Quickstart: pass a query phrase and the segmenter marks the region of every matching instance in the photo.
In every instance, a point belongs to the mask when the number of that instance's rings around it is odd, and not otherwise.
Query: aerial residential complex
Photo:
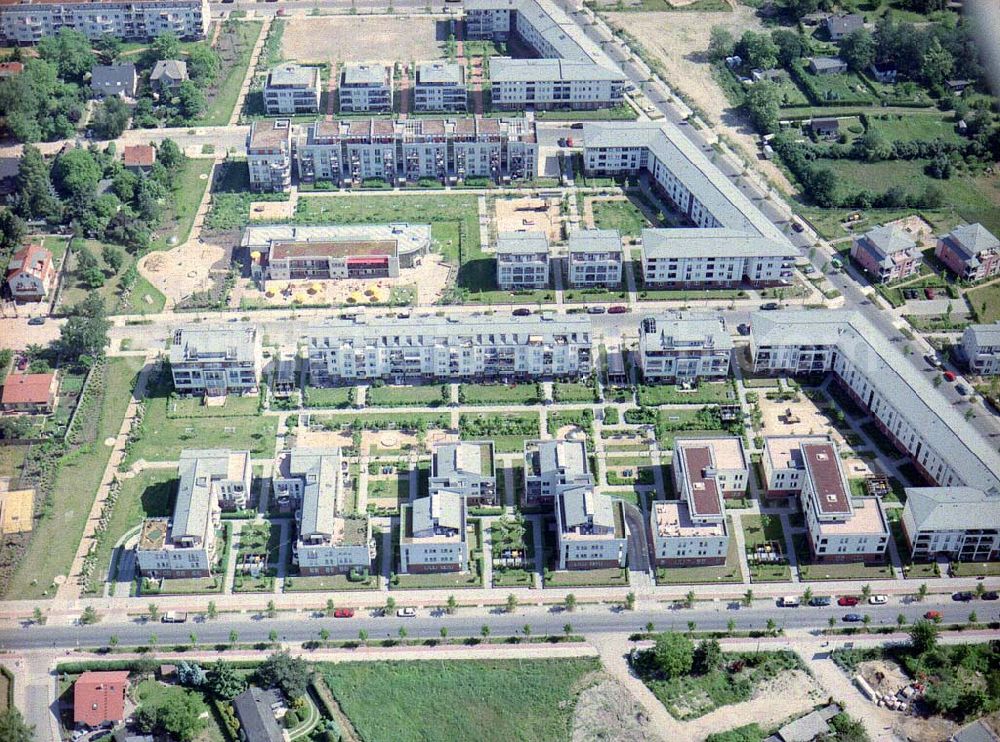
[[[169,351],[170,368],[175,390],[182,394],[203,394],[207,396],[220,396],[228,394],[248,394],[257,392],[262,370],[261,337],[256,327],[216,328],[190,325],[174,330]]]
[[[502,290],[539,289],[548,287],[550,278],[549,244],[545,234],[541,232],[505,232],[498,235],[496,246],[497,276],[497,285]]]
[[[1000,496],[975,487],[918,487],[906,489],[906,503],[901,518],[913,560],[931,560],[941,556],[967,562],[995,561],[1000,559]]]
[[[172,33],[181,39],[194,40],[205,38],[209,28],[211,16],[208,0],[98,0],[71,2],[6,2],[0,5],[0,44],[35,44],[43,38],[56,35],[61,28],[69,28],[81,32],[93,41],[108,34],[127,41],[148,41],[161,34]]]
[[[400,574],[410,574],[462,571],[467,569],[469,558],[467,527],[467,507],[465,499],[459,494],[448,491],[440,491],[427,497],[419,498],[410,505],[404,505],[401,509],[399,534]]]
[[[462,441],[453,443],[441,443],[434,446],[429,483],[429,494],[433,495],[444,492],[457,494],[470,506],[497,505],[496,478],[494,448],[492,441]]]
[[[306,182],[328,181],[345,186],[360,185],[365,179],[380,179],[395,185],[416,182],[424,177],[454,184],[467,178],[487,178],[496,182],[535,178],[538,166],[538,152],[534,123],[522,118],[502,119],[473,117],[454,119],[415,119],[407,120],[357,119],[314,123],[303,127],[296,144],[296,160],[300,179]]]
[[[915,242],[904,229],[896,226],[885,226],[855,237],[851,250],[851,257],[869,274],[879,283],[888,283],[908,277],[918,272],[921,264],[921,254]]]
[[[263,93],[266,112],[270,115],[289,115],[318,112],[321,94],[320,89],[320,68],[300,66],[295,64],[283,64],[270,70],[266,80]]]
[[[252,123],[247,142],[247,161],[251,191],[262,192],[281,192],[289,189],[291,185],[292,139],[292,131],[291,122],[285,118],[272,121],[261,121]]]
[[[556,324],[537,318],[498,319],[486,324],[470,319],[454,320],[435,317],[396,319],[389,325],[373,325],[360,321],[333,321],[305,329],[311,383],[318,386],[381,379],[397,383],[423,379],[530,379],[546,377],[580,378],[589,375],[592,369],[590,323],[584,318],[568,318]]]
[[[454,62],[432,62],[417,65],[414,89],[414,111],[419,112],[465,112],[467,108],[467,95],[464,65]]]
[[[567,489],[582,486],[594,486],[594,479],[589,463],[585,442],[581,440],[558,439],[525,441],[524,462],[524,503],[528,506],[553,503],[557,495]]]
[[[568,274],[569,284],[575,288],[592,288],[596,287],[615,288],[621,286],[624,255],[620,234],[617,230],[607,229],[577,230],[569,234],[568,247]]]
[[[976,282],[997,275],[1000,271],[1000,240],[980,224],[958,226],[949,233],[938,239],[935,254],[960,280],[971,282]]]
[[[645,382],[652,383],[666,381],[689,382],[701,379],[714,380],[728,378],[733,341],[722,320],[717,317],[674,314],[644,317],[640,322],[638,360]]]
[[[395,223],[384,225],[324,225],[308,226],[286,225],[257,225],[245,227],[240,246],[248,249],[251,259],[251,274],[265,289],[268,281],[309,280],[330,280],[398,277],[401,268],[414,268],[431,247],[431,226]]]
[[[988,325],[980,324],[967,326],[963,332],[961,347],[969,367],[974,373],[984,376],[993,376],[1000,375],[1000,322]]]
[[[393,82],[392,69],[383,65],[373,64],[348,64],[343,67],[340,76],[340,83],[338,89],[340,113],[390,112],[393,110]]]
[[[514,36],[534,50],[539,59],[514,59],[495,57],[491,60],[490,71],[493,104],[498,108],[515,110],[559,108],[584,109],[615,107],[623,103],[627,78],[602,49],[551,0],[467,0],[464,5],[467,38],[506,41]]]
[[[593,485],[577,485],[558,489],[554,503],[558,549],[557,568],[561,570],[586,569],[598,569],[625,566],[628,536],[622,512],[622,503],[596,491]]]

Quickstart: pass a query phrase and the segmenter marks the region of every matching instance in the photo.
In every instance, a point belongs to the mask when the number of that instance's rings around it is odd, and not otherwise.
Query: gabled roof
[[[642,230],[642,248],[644,257],[667,258],[738,257],[798,257],[798,250],[786,241],[775,240],[753,232],[720,227],[714,228],[687,228],[646,228]]]
[[[973,259],[982,253],[1000,251],[1000,240],[980,224],[976,224],[958,226],[941,239],[946,242],[952,250],[959,254],[965,260]]]
[[[570,254],[579,253],[619,253],[623,252],[620,233],[614,229],[588,229],[584,230],[577,230],[569,234],[568,249]]]
[[[280,695],[274,690],[262,690],[252,685],[232,700],[232,705],[240,724],[241,731],[246,735],[245,739],[255,742],[282,742],[283,734],[277,723],[272,707],[281,701]]]
[[[831,16],[825,19],[825,23],[831,34],[846,34],[864,27],[864,16],[856,13],[850,14],[843,14]]]
[[[547,254],[549,249],[547,237],[544,232],[530,231],[520,232],[510,231],[497,234],[496,253],[517,254],[526,254],[543,253]]]
[[[129,145],[124,147],[123,160],[124,167],[150,167],[155,163],[156,157],[156,151],[154,147],[150,145]]]
[[[820,56],[811,58],[810,61],[811,65],[818,70],[836,69],[846,66],[846,62],[838,57]]]
[[[301,506],[300,537],[319,533],[332,535],[334,528],[334,520],[338,503],[341,466],[340,450],[336,448],[312,448],[296,447],[291,450],[289,461],[289,473],[293,476],[302,479],[304,484]]]
[[[52,253],[40,243],[29,243],[13,253],[7,267],[7,276],[9,280],[21,274],[27,274],[42,278],[51,266],[52,262]]]
[[[436,528],[450,529],[462,532],[462,515],[464,507],[464,498],[458,493],[447,491],[439,491],[432,495],[414,500],[412,507],[412,530],[413,534],[432,531]]]
[[[696,345],[707,349],[728,350],[733,348],[732,338],[725,328],[724,322],[720,317],[700,315],[685,316],[678,314],[665,314],[645,317],[640,321],[640,337],[645,338],[647,343],[663,349],[673,349],[681,345],[690,347]]]
[[[164,77],[167,77],[173,80],[188,80],[188,75],[186,62],[179,60],[158,60],[155,65],[150,75],[150,81],[157,81]]]
[[[991,324],[983,324],[971,325],[966,328],[963,334],[963,341],[967,337],[972,340],[977,347],[992,346],[1000,346],[1000,322]]]
[[[125,694],[128,682],[129,671],[89,671],[81,674],[74,684],[74,721],[78,724],[83,724],[94,727],[109,721],[119,722],[124,720]]]
[[[94,65],[91,71],[91,86],[94,90],[125,92],[131,95],[135,92],[136,78],[136,69],[134,64],[127,62],[109,65]]]
[[[568,530],[591,524],[602,528],[613,529],[615,524],[614,513],[614,504],[611,497],[597,493],[592,485],[578,485],[564,490],[559,494],[562,499],[563,529]]]

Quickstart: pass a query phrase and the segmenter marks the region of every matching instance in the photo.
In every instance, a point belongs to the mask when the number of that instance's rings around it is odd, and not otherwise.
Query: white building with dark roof
[[[556,495],[554,503],[558,551],[557,566],[558,570],[605,569],[625,566],[628,536],[620,501],[597,492],[592,484],[564,488]]]
[[[467,108],[467,94],[464,65],[454,62],[429,62],[417,64],[414,88],[414,112],[465,112]]]
[[[212,19],[208,0],[74,0],[66,2],[14,2],[9,0],[0,5],[0,42],[6,45],[38,43],[42,38],[55,36],[62,27],[76,30],[94,41],[108,34],[126,42],[148,41],[163,33],[171,33],[184,40],[198,40],[206,37]]]
[[[935,255],[961,280],[971,282],[979,281],[1000,274],[1000,240],[979,223],[957,227],[949,233],[939,238],[935,250]]]
[[[906,503],[903,510],[902,522],[913,560],[931,560],[941,556],[963,562],[994,561],[1000,559],[1000,497],[995,492],[988,493],[976,487],[918,487],[906,489]]]
[[[496,246],[497,280],[498,287],[503,290],[543,289],[549,286],[550,272],[549,244],[544,232],[503,232],[498,235]]]
[[[392,68],[379,64],[345,64],[341,70],[338,92],[340,113],[357,113],[376,112],[391,113],[393,109],[393,77]]]
[[[310,67],[287,63],[272,68],[268,73],[263,92],[265,108],[268,115],[290,115],[318,112],[321,94],[320,67]]]
[[[578,230],[571,233],[568,240],[568,283],[575,288],[589,288],[598,287],[615,288],[621,286],[624,257],[624,252],[619,231],[610,229],[594,229],[590,230]]]
[[[969,367],[973,373],[984,376],[1000,375],[1000,323],[970,325],[964,330],[962,338],[962,348]]]
[[[400,562],[399,569],[401,574],[415,574],[464,571],[468,569],[469,556],[467,532],[467,506],[464,498],[455,492],[441,491],[401,507],[399,546]]]
[[[494,449],[492,441],[457,441],[459,442],[439,443],[434,446],[429,481],[429,493],[450,492],[460,495],[469,506],[497,505],[496,479]]]
[[[693,382],[701,379],[718,380],[728,378],[733,341],[722,320],[719,316],[700,315],[683,315],[676,313],[644,317],[639,324],[639,338],[638,361],[643,374],[643,380],[648,383],[671,382]]]
[[[169,351],[170,366],[175,390],[181,394],[203,394],[209,396],[253,393],[257,391],[262,369],[261,336],[256,326],[234,327],[218,327],[191,325],[174,330]]]

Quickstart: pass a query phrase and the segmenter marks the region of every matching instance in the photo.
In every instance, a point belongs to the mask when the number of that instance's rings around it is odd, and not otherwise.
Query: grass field
[[[179,243],[183,243],[189,238],[197,211],[204,193],[210,182],[213,160],[187,158],[176,173],[172,197],[167,199],[160,225],[157,229],[151,246],[155,250],[165,250],[171,247],[167,240],[174,235]]]
[[[123,250],[124,260],[120,271],[114,274],[101,257],[103,244],[96,240],[74,240],[74,251],[68,257],[64,274],[64,282],[59,302],[59,309],[62,310],[79,302],[95,291],[104,301],[109,313],[117,313],[125,274],[135,262],[135,256]],[[121,308],[121,312],[130,314],[153,313],[161,311],[165,304],[165,296],[140,275],[134,284],[128,303]],[[96,258],[105,275],[105,283],[96,290],[83,283],[77,269],[78,258],[75,250],[79,249],[80,245],[84,245]],[[148,294],[149,301],[144,300]]]
[[[2,446],[0,449],[0,477],[8,477],[15,478],[19,476],[25,458],[29,450],[29,446]]]
[[[458,393],[460,403],[470,405],[503,405],[512,404],[517,405],[536,404],[541,402],[541,386],[536,383],[527,383],[523,384],[461,384]]]
[[[354,725],[361,739],[405,742],[432,739],[442,742],[463,742],[467,740],[515,740],[547,742],[569,738],[575,698],[589,684],[588,679],[602,668],[596,658],[549,660],[435,661],[407,662],[359,662],[320,665],[319,669],[344,712]]]
[[[54,578],[68,573],[112,449],[104,444],[104,439],[117,435],[130,399],[135,377],[143,362],[136,358],[114,358],[107,361],[105,390],[96,418],[94,440],[61,459],[53,481],[51,499],[55,506],[48,515],[36,522],[30,545],[7,589],[6,595],[27,599],[40,597],[48,592]]]
[[[955,123],[939,115],[913,114],[888,114],[880,116],[869,116],[869,129],[882,133],[889,141],[930,141],[934,139],[940,139],[953,143],[963,141],[955,129]]]
[[[595,227],[599,229],[617,229],[623,236],[632,237],[638,237],[641,233],[642,229],[653,226],[640,209],[632,201],[610,200],[594,200],[592,205]]]
[[[352,402],[352,393],[353,387],[307,387],[304,396],[304,406],[322,408],[345,408],[350,406]]]
[[[593,386],[579,382],[554,382],[552,387],[553,393],[553,400],[558,403],[593,403],[598,401],[597,391]]]
[[[638,390],[638,404],[645,406],[653,406],[671,404],[713,404],[732,403],[736,401],[736,396],[732,386],[729,382],[707,382],[698,384],[697,388],[690,390],[682,390],[674,384],[650,385],[639,385]]]
[[[487,439],[494,441],[496,453],[515,453],[523,451],[524,440],[538,438],[540,419],[538,413],[527,412],[525,413],[463,413],[459,419],[460,437],[464,440],[474,440]]]
[[[767,542],[777,541],[783,553],[786,549],[784,534],[780,518],[775,515],[745,515],[741,517],[746,547],[752,548]],[[758,565],[750,564],[749,569],[752,582],[781,581],[789,581],[791,577],[790,567],[786,564],[764,564]]]
[[[235,56],[231,64],[224,65],[222,74],[214,90],[208,90],[206,111],[193,125],[219,126],[228,124],[231,115],[236,105],[249,64],[252,51],[263,25],[262,21],[243,21],[233,23],[231,31],[228,24],[223,26],[222,35],[231,35],[234,45]]]
[[[571,570],[547,572],[543,587],[549,588],[599,586],[624,586],[628,584],[627,570],[616,568],[601,569]],[[620,497],[619,493],[614,493],[613,497]]]
[[[158,706],[162,704],[170,705],[172,699],[180,697],[190,697],[194,699],[193,703],[203,726],[203,731],[195,737],[200,742],[222,742],[226,739],[204,699],[203,695],[198,691],[187,689],[174,685],[167,685],[152,679],[146,679],[139,683],[135,690],[140,706],[147,705]]]
[[[970,290],[966,293],[966,297],[976,314],[978,321],[982,323],[994,323],[1000,320],[1000,283],[995,283]]]
[[[372,387],[367,390],[365,400],[367,405],[395,407],[400,406],[437,406],[443,404],[447,387],[439,385],[431,385],[427,386],[388,386]]]

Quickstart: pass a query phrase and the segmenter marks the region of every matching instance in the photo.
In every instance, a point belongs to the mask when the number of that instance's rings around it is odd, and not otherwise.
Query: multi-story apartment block
[[[615,230],[595,230],[578,230],[569,234],[568,247],[568,272],[569,284],[575,288],[587,288],[598,287],[615,288],[621,286],[624,253],[619,232]]]
[[[257,328],[252,326],[235,328],[214,328],[206,326],[185,326],[174,331],[169,352],[171,371],[175,390],[181,394],[203,394],[207,396],[220,396],[228,394],[249,394],[257,391],[262,369],[261,338]]]
[[[395,320],[389,325],[369,325],[361,321],[334,321],[305,330],[311,383],[315,385],[350,383],[365,379],[384,379],[393,383],[427,379],[505,379],[555,377],[578,378],[588,376],[592,369],[590,324],[585,318],[567,317],[556,324],[537,318],[498,319],[488,324],[462,319],[417,317]]]
[[[436,119],[413,119],[402,121],[367,119],[345,121],[319,122],[306,126],[297,143],[297,161],[300,179],[307,182],[326,180],[349,187],[371,178],[379,178],[396,185],[428,178],[454,183],[464,178],[485,177],[498,182],[534,178],[537,171],[538,154],[534,123],[523,119],[486,119],[474,117],[454,120]]]
[[[970,325],[964,330],[962,338],[962,348],[969,367],[973,373],[984,376],[1000,375],[1000,323]]]
[[[725,498],[740,498],[746,493],[749,481],[749,464],[741,438],[736,436],[721,436],[708,438],[677,438],[674,447],[674,473],[676,492],[682,492],[689,487],[697,488],[691,483],[697,480],[712,480],[714,488]]]
[[[690,382],[702,379],[714,380],[725,379],[729,373],[731,352],[734,346],[723,320],[716,316],[683,316],[678,313],[645,317],[640,321],[638,359],[644,381],[651,383],[669,381]]]
[[[918,272],[922,261],[922,256],[915,242],[906,231],[899,227],[887,225],[870,231],[854,238],[850,256],[878,283],[888,283],[905,278]]]
[[[787,284],[791,281],[796,251],[791,245],[751,234],[723,228],[679,228],[675,229],[642,229],[642,268],[645,285],[653,287],[696,287],[717,288],[736,287],[744,283],[757,287]]]
[[[801,499],[812,555],[817,562],[884,562],[889,536],[888,522],[878,497],[852,498],[836,446],[829,440],[803,439],[799,445],[799,457],[802,464]]]
[[[252,469],[249,451],[210,450],[188,450],[181,452],[178,468],[178,489],[172,519],[153,518],[143,521],[136,550],[137,566],[143,576],[157,578],[208,577],[211,573],[216,551],[216,535],[222,508],[241,508],[246,506],[251,486]]]
[[[526,59],[493,58],[489,67],[494,105],[501,109],[550,108],[587,109],[618,106],[624,101],[626,78],[619,68],[595,42],[551,0],[469,0],[464,4],[467,38],[506,41],[514,35],[533,50],[538,58]]]
[[[16,2],[9,0],[0,6],[0,44],[34,44],[44,38],[56,35],[61,28],[69,28],[80,32],[92,40],[108,35],[127,41],[148,41],[161,34],[171,33],[185,40],[205,39],[210,23],[211,15],[208,0],[109,0],[57,2]]]
[[[374,551],[369,518],[362,516],[344,516],[344,480],[347,468],[338,448],[309,448],[297,447],[279,457],[272,480],[272,496],[280,506],[295,508],[297,538],[293,545],[293,559],[302,575],[346,574],[352,570],[363,571],[370,569]]]
[[[975,282],[1000,274],[1000,240],[979,223],[957,227],[951,232],[939,238],[934,254],[962,281]]]
[[[922,487],[906,489],[906,502],[902,517],[903,529],[910,547],[912,560],[932,560],[942,556],[962,562],[991,561],[1000,560],[1000,498],[995,491],[990,493],[978,488],[956,486],[952,487]]]
[[[551,504],[558,494],[568,488],[594,485],[594,479],[590,469],[585,443],[579,440],[558,439],[560,440],[535,440],[525,441],[524,462],[524,475],[525,479],[524,498],[526,505]]]
[[[260,121],[252,123],[247,142],[247,160],[251,190],[257,192],[281,192],[289,189],[291,184],[292,142],[290,121],[285,118],[273,121]]]
[[[383,225],[257,225],[245,227],[241,244],[251,255],[251,274],[265,289],[267,281],[369,279],[398,277],[400,268],[413,268],[430,249],[432,239],[430,226],[395,223]]]
[[[454,62],[431,62],[417,65],[414,92],[414,111],[419,112],[465,112],[467,108],[467,94],[464,65]]]
[[[284,64],[273,68],[269,71],[263,91],[266,112],[270,115],[288,115],[318,112],[321,94],[320,87],[320,69],[316,67],[309,67],[292,64]]]
[[[549,287],[550,264],[548,240],[543,232],[503,232],[498,235],[496,246],[497,284],[501,290],[540,289]]]
[[[922,476],[930,483],[940,486],[972,486],[988,491],[1000,490],[1000,458],[995,449],[949,402],[908,358],[861,314],[847,311],[817,310],[805,312],[762,312],[752,315],[750,348],[755,371],[759,373],[804,373],[814,375],[832,372],[834,381],[860,406],[869,411],[878,427],[900,451],[908,455]]]
[[[450,492],[460,495],[469,506],[495,505],[497,501],[494,448],[492,441],[463,441],[451,443],[439,443],[434,448],[429,483],[429,493],[433,495],[440,492]]]
[[[780,497],[790,497],[799,495],[803,487],[805,474],[805,467],[801,447],[805,443],[822,443],[831,440],[825,435],[810,435],[806,436],[788,435],[764,436],[764,450],[761,462],[764,480],[764,495],[771,498]]]
[[[341,71],[338,93],[341,113],[355,113],[378,112],[391,113],[393,109],[393,81],[392,68],[378,64],[346,64]]]
[[[603,494],[599,494],[592,485],[579,485],[561,490],[556,496],[554,506],[557,528],[558,570],[613,568],[625,566],[628,536],[623,515],[621,502]]]
[[[401,574],[414,574],[464,571],[468,568],[467,507],[464,498],[457,493],[442,491],[416,500],[410,505],[404,505],[401,509],[400,541],[399,545],[400,561],[399,569]]]

